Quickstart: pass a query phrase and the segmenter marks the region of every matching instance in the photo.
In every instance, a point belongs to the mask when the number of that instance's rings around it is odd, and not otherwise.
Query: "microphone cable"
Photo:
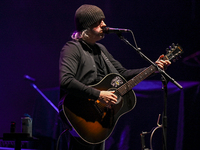
[[[56,146],[56,150],[59,150],[59,145],[60,139],[63,134],[69,130],[70,129],[66,129],[59,135]]]
[[[137,50],[141,50],[142,49],[138,47],[134,34],[131,29],[130,31],[129,29],[129,32],[131,32],[133,40],[135,44]]]

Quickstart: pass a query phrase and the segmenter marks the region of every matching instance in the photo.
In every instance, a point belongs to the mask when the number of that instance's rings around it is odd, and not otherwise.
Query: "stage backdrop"
[[[41,89],[45,89],[59,86],[59,78],[58,63],[60,51],[64,44],[69,40],[71,35],[75,29],[74,22],[74,14],[77,8],[83,4],[91,4],[99,6],[104,12],[106,17],[105,21],[107,26],[117,28],[128,28],[132,30],[135,36],[138,45],[141,49],[151,60],[155,61],[159,55],[165,53],[165,49],[172,43],[178,43],[183,47],[184,51],[182,58],[168,68],[167,73],[172,76],[175,80],[184,81],[200,81],[200,65],[198,57],[191,57],[191,63],[186,63],[182,61],[200,50],[200,30],[199,26],[200,22],[200,0],[186,0],[182,1],[178,0],[169,1],[163,0],[155,0],[151,1],[143,0],[103,0],[99,1],[89,0],[64,0],[60,1],[42,0],[1,0],[0,3],[0,112],[0,138],[6,132],[10,132],[10,125],[11,121],[16,121],[16,132],[21,132],[21,117],[26,113],[31,114],[36,100],[37,91],[31,87],[29,81],[24,79],[24,75],[27,74],[36,79],[35,84]],[[149,66],[149,64],[144,60],[129,46],[119,39],[116,34],[110,34],[100,41],[116,59],[120,61],[125,68],[137,68]],[[192,122],[197,119],[196,111],[198,106],[195,102],[191,103],[191,98],[188,98],[188,109],[184,111],[190,115],[186,116],[190,124],[185,128],[191,130],[190,125],[197,126],[196,122]],[[130,33],[123,33],[124,37],[134,44]],[[159,80],[160,76],[156,76],[153,80]],[[183,142],[187,143],[190,138]],[[135,109],[139,107],[139,102]]]
[[[163,113],[164,105],[164,93],[162,89],[162,81],[143,81],[134,88],[137,98],[137,104],[135,108],[130,112],[122,116],[119,120],[112,134],[106,141],[106,150],[137,150],[141,149],[141,145],[140,134],[142,131],[147,132],[151,131],[153,127],[157,127],[157,123],[158,115]],[[200,121],[200,113],[198,110],[200,103],[199,94],[200,82],[185,82],[181,81],[183,82],[178,82],[183,86],[183,90],[178,89],[175,85],[169,82],[168,87],[167,114],[168,118],[167,137],[168,149],[173,150],[192,150],[196,148],[196,144],[194,144],[198,142],[198,134],[200,133],[198,129],[198,125]],[[60,120],[57,117],[57,113],[52,107],[42,96],[38,95],[34,109],[33,116],[33,135],[38,138],[44,140],[41,143],[42,148],[48,147],[48,149],[52,148],[52,150],[59,135],[63,130]],[[162,128],[158,128],[153,137],[153,148],[156,150],[162,149]],[[58,101],[59,93],[59,88],[53,88],[44,90],[45,95],[56,105]],[[63,134],[60,144],[60,148],[63,148],[67,146],[67,141],[63,140],[68,137]],[[150,149],[150,133],[145,136],[146,147]],[[162,120],[161,118],[159,124],[162,124]],[[51,145],[49,144],[51,141]]]

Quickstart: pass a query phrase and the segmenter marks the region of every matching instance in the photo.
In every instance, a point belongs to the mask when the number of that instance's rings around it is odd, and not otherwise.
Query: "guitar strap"
[[[103,52],[101,49],[101,54],[106,63],[108,67],[112,74],[113,73],[119,73],[109,60]]]
[[[97,43],[97,44],[99,47],[101,51],[101,54],[106,64],[107,65],[110,72],[111,73],[118,73],[119,75],[119,73],[113,65],[109,60],[105,54],[104,53],[102,49],[103,49],[101,45]],[[79,42],[71,41],[73,43],[80,49],[83,49],[80,43]]]

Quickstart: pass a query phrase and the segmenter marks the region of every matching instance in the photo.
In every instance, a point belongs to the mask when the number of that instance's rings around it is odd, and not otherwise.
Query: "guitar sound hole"
[[[122,98],[122,97],[116,94],[114,94],[118,96],[117,101],[115,104],[117,104],[121,102]]]

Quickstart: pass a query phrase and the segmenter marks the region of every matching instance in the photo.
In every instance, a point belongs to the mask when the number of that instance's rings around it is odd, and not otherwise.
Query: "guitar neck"
[[[157,70],[158,69],[154,66],[152,65],[150,66],[137,75],[127,82],[117,89],[117,90],[121,96],[122,96],[128,92],[134,87],[149,76]]]

